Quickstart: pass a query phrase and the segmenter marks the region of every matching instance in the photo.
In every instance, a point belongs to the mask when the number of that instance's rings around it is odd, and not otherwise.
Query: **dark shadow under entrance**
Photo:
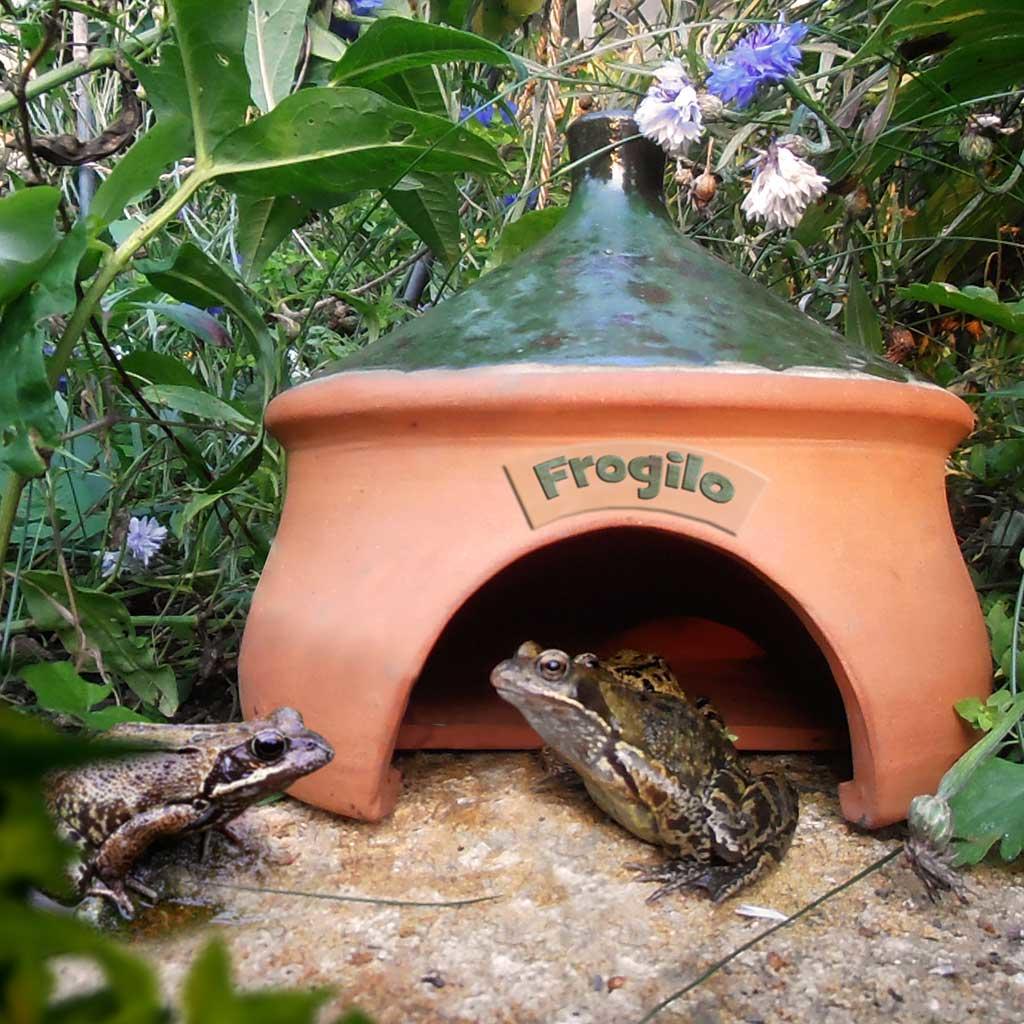
[[[488,680],[490,669],[528,639],[575,654],[585,650],[606,654],[625,646],[660,653],[668,659],[690,695],[711,697],[743,748],[769,750],[841,749],[849,745],[843,704],[824,655],[788,604],[745,565],[714,548],[673,533],[643,528],[613,528],[569,538],[526,555],[499,572],[463,604],[436,643],[413,690],[398,739],[397,749],[514,749],[540,745],[517,711],[494,694]]]

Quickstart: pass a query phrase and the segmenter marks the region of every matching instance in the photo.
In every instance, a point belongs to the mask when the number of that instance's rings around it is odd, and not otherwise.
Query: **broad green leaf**
[[[349,47],[332,72],[331,82],[338,85],[362,85],[398,74],[409,69],[457,61],[467,61],[518,67],[518,59],[498,46],[472,33],[439,25],[397,17],[376,20]]]
[[[112,1024],[162,1024],[169,1019],[152,970],[143,960],[131,956],[124,945],[72,916],[49,913],[8,900],[0,902],[0,959],[6,962],[42,964],[55,957],[74,956],[96,961],[102,970],[105,984],[100,984],[93,995],[84,997],[67,996],[48,1005],[42,1021],[65,1024],[106,1021]],[[15,1020],[29,1020],[18,1015]]]
[[[232,984],[230,960],[222,940],[214,939],[201,950],[193,961],[183,987],[182,998],[185,1024],[308,1024],[316,1019],[318,1009],[329,997],[326,991],[298,991],[238,992]]]
[[[185,77],[185,70],[180,49],[172,43],[166,43],[159,48],[159,64],[143,63],[133,58],[127,59],[145,92],[146,102],[153,107],[158,121],[180,115],[191,124],[191,109],[188,92],[182,87]]]
[[[957,859],[959,863],[978,863],[998,841],[1001,855],[1005,860],[1013,860],[1018,856],[1024,844],[1024,764],[1017,764],[998,757],[992,757],[977,768],[965,786],[949,801],[953,810],[955,835],[962,845],[958,844]]]
[[[871,351],[879,352],[884,348],[882,334],[877,312],[856,270],[851,268],[848,285],[848,295],[845,311],[845,335],[853,343]]]
[[[130,353],[121,360],[122,367],[135,378],[153,384],[182,386],[207,390],[204,384],[180,361],[172,356],[161,352],[140,350]]]
[[[161,173],[173,163],[191,152],[193,140],[191,123],[185,116],[173,115],[159,121],[134,144],[118,162],[111,173],[98,188],[91,204],[88,219],[90,233],[96,235],[112,222],[120,217],[128,204],[156,186]]]
[[[1024,333],[1024,301],[1011,304],[1000,301],[995,291],[988,287],[965,286],[962,290],[942,281],[926,284],[915,284],[897,290],[897,294],[902,298],[926,302],[959,310],[975,317],[998,325],[1016,333]]]
[[[74,290],[75,274],[88,242],[84,225],[78,225],[62,241],[35,283],[6,308],[0,323],[0,429],[0,465],[6,465],[22,476],[33,477],[45,472],[45,462],[37,450],[40,444],[55,444],[60,427],[42,351],[46,336],[37,325],[45,318],[68,312],[77,302]]]
[[[235,278],[191,243],[183,243],[169,260],[158,262],[141,262],[136,265],[150,282],[173,297],[197,307],[224,306],[243,324],[264,381],[264,391],[269,395],[277,381],[277,363],[274,341],[255,304]]]
[[[149,401],[209,421],[222,422],[247,428],[251,428],[255,425],[251,419],[223,400],[206,391],[195,388],[161,384],[145,386],[140,393]]]
[[[490,271],[515,259],[546,236],[559,222],[567,210],[561,207],[549,207],[544,210],[529,212],[505,227],[498,243],[488,259],[485,270]]]
[[[458,261],[461,250],[461,228],[458,214],[459,192],[450,175],[423,174],[419,176],[419,187],[407,190],[393,189],[386,194],[386,200],[395,212],[431,250],[437,258],[450,265]]]
[[[4,306],[24,290],[36,277],[52,256],[60,240],[55,224],[55,215],[62,195],[57,188],[42,186],[13,192],[0,200],[0,307]]]
[[[223,138],[243,123],[249,101],[249,82],[243,54],[248,6],[247,0],[168,0],[184,69],[184,86],[188,96],[196,144],[197,161],[204,162]]]
[[[137,636],[128,610],[118,598],[101,591],[79,587],[74,588],[74,612],[64,579],[59,573],[40,571],[23,572],[23,592],[30,615],[39,629],[56,633],[67,651],[81,661],[82,671],[99,672],[101,668],[108,674],[118,677],[143,700],[158,706],[165,715],[171,715],[177,707],[177,688],[172,670],[157,665],[154,649],[148,639]]]
[[[907,40],[918,39],[929,41],[929,53],[948,48],[957,41],[988,38],[1018,21],[1021,11],[1019,0],[985,0],[984,4],[965,0],[900,0],[893,5],[857,54],[859,58],[885,51]]]
[[[88,728],[99,729],[121,722],[136,721],[147,721],[144,717],[126,708],[117,705],[93,711],[95,705],[108,698],[112,690],[112,686],[92,684],[80,677],[70,661],[39,663],[22,669],[21,674],[29,688],[35,694],[38,704],[46,710],[71,716]]]
[[[500,159],[491,144],[443,118],[424,114],[394,104],[366,89],[324,87],[300,90],[280,103],[272,112],[234,132],[215,151],[213,172],[226,186],[242,194],[262,196],[337,192],[390,186],[411,169],[425,172],[502,171]]]
[[[311,46],[311,52],[313,56],[327,61],[335,62],[343,56],[347,48],[346,42],[320,24],[314,19],[310,19],[308,23],[308,30],[310,34]]]
[[[291,92],[304,37],[309,0],[252,0],[249,12],[244,54],[251,85],[251,99],[261,111],[266,113]]]
[[[473,11],[471,25],[474,31],[492,39],[501,38],[515,31],[529,18],[540,11],[544,5],[544,0],[480,0],[479,4],[471,2],[469,6]]]
[[[328,194],[308,192],[301,195],[285,195],[270,197],[239,196],[237,200],[238,214],[238,231],[237,244],[244,280],[251,280],[278,246],[315,211],[331,209],[349,202],[354,193],[346,192]]]

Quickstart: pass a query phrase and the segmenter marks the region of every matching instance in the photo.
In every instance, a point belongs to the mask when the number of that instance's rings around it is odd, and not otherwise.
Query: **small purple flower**
[[[484,127],[489,127],[494,119],[495,103],[491,102],[473,113],[473,107],[461,106],[459,119],[460,123],[472,116]],[[514,119],[503,103],[498,103],[498,112],[505,125],[510,125],[514,123]]]
[[[137,517],[130,517],[126,540],[126,550],[146,567],[154,555],[158,553],[167,536],[167,528],[160,525],[156,518],[147,516]]]
[[[539,189],[535,188],[529,192],[526,198],[526,209],[531,210],[535,209],[538,201]],[[510,193],[502,196],[501,200],[503,207],[507,208],[511,206],[520,199],[520,195]]]
[[[758,26],[745,35],[720,63],[712,63],[706,85],[708,90],[727,102],[733,101],[738,108],[746,107],[753,99],[761,84],[780,81],[793,74],[802,58],[802,52],[798,44],[807,34],[808,26],[800,21],[789,25],[781,18],[777,23]]]
[[[351,13],[360,17],[369,17],[374,15],[383,4],[383,0],[349,0],[349,8]],[[360,23],[350,21],[346,19],[342,19],[333,24],[334,31],[342,38],[351,41],[358,37],[361,27]]]

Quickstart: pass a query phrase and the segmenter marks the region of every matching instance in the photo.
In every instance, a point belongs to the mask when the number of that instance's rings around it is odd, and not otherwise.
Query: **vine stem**
[[[212,177],[207,167],[198,163],[193,172],[172,195],[167,198],[143,223],[130,234],[103,265],[69,319],[50,362],[49,379],[54,387],[65,370],[74,348],[99,305],[105,292],[116,278],[130,263],[135,253],[166,225],[200,188]],[[11,471],[0,498],[0,562],[6,555],[17,510],[23,490],[29,478]],[[5,582],[0,578],[0,605],[4,596]]]

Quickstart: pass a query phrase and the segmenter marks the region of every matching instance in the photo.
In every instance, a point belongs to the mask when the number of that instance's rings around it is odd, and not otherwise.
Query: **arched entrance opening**
[[[528,553],[502,569],[465,601],[440,635],[411,694],[397,742],[398,749],[513,749],[540,745],[517,711],[494,694],[488,680],[490,669],[528,639],[575,653],[590,650],[608,654],[624,646],[657,652],[667,657],[689,694],[713,699],[743,748],[769,750],[835,749],[848,747],[849,739],[842,701],[827,660],[801,620],[778,591],[746,565],[719,549],[675,532],[638,527],[612,527],[576,535]]]

